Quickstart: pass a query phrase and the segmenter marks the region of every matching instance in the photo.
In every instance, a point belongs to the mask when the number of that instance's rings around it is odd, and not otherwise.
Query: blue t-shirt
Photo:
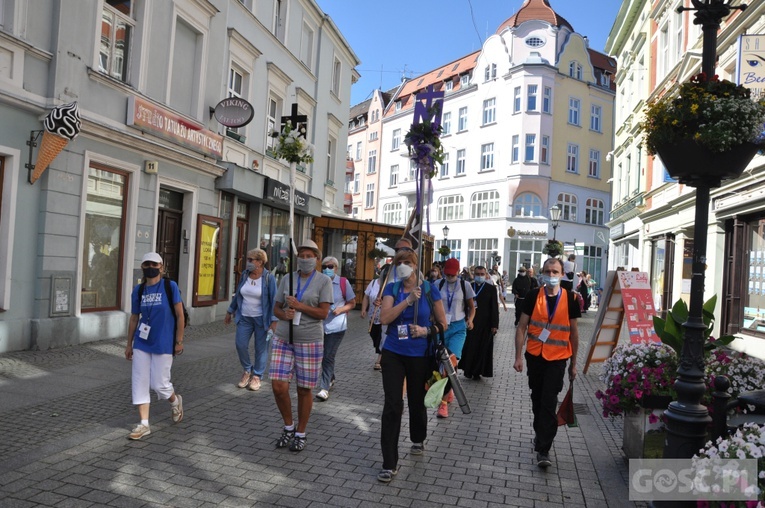
[[[427,337],[412,338],[407,330],[407,338],[398,338],[398,326],[414,324],[414,306],[409,306],[392,322],[388,325],[385,342],[382,348],[403,356],[421,357],[426,355],[428,342]],[[423,282],[421,286],[422,290],[418,305],[417,325],[425,327],[431,327],[430,315],[432,311],[428,303]],[[404,291],[403,284],[399,284],[398,294],[393,293],[395,283],[388,283],[383,292],[383,296],[394,296],[394,306],[406,299],[409,293]],[[438,301],[442,299],[440,292],[435,285],[429,283],[433,302]]]
[[[156,285],[145,285],[140,303],[138,297],[139,284],[134,288],[131,299],[132,303],[132,314],[140,314],[139,321],[133,339],[133,348],[155,354],[173,354],[175,329],[175,310],[168,304],[164,280],[160,279]],[[176,281],[170,281],[173,305],[181,301],[180,293]],[[148,324],[150,329],[147,339],[141,339],[140,332],[142,322]]]

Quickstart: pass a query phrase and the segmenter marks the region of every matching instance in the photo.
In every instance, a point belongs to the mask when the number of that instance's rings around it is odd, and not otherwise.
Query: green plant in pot
[[[447,245],[441,245],[443,246],[439,247],[438,252],[442,257],[446,257],[447,256],[451,253],[451,248]]]
[[[551,257],[558,257],[562,255],[564,250],[564,246],[562,242],[555,240],[549,240],[548,243],[543,246],[542,252],[547,255]]]
[[[681,299],[676,302],[671,310],[668,310],[666,320],[658,316],[653,316],[654,329],[663,343],[671,347],[680,357],[685,339],[685,331],[682,326],[688,319],[689,311],[686,303]],[[717,295],[713,295],[708,301],[704,303],[702,313],[705,326],[704,336],[706,340],[704,344],[704,352],[706,356],[719,347],[729,345],[737,336],[727,335],[716,338],[710,337],[714,327],[714,310],[716,306]]]

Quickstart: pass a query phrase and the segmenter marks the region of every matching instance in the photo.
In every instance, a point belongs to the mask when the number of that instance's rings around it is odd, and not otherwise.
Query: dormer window
[[[468,74],[463,74],[460,79],[460,83],[462,87],[468,86],[470,78],[470,75]]]
[[[569,76],[574,78],[578,80],[582,80],[582,67],[579,63],[575,61],[571,61],[569,67]]]
[[[400,100],[395,102],[395,111],[400,111],[402,107],[401,101]]]
[[[451,79],[445,82],[445,91],[452,91],[453,89],[453,82]]]

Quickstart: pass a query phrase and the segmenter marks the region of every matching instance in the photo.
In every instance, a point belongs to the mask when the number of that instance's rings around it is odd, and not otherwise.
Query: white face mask
[[[304,274],[310,273],[312,271],[316,268],[316,258],[297,258],[297,265],[300,272]]]
[[[397,265],[396,269],[396,273],[399,279],[406,279],[412,275],[413,269],[411,266],[402,263],[402,264]]]

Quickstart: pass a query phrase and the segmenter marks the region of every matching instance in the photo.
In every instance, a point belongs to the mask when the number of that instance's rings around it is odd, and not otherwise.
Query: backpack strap
[[[168,305],[170,306],[171,314],[176,324],[175,325],[177,329],[177,317],[175,313],[173,304],[171,300],[172,296],[172,291],[171,280],[168,276],[163,278],[164,282],[165,292],[167,297]]]
[[[347,303],[348,300],[346,294],[347,284],[347,280],[346,278],[341,276],[340,279],[340,285],[341,291],[343,298]]]

